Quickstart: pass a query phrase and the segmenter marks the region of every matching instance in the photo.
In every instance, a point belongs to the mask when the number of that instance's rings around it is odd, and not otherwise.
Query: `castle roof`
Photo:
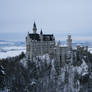
[[[44,34],[42,35],[43,37],[43,41],[53,41],[54,40],[53,37],[54,39],[53,35],[54,34]],[[40,34],[29,34],[30,39],[40,41],[41,39],[40,38]]]
[[[53,34],[49,35],[51,34],[44,34],[43,36],[43,40],[46,41],[50,41],[55,40],[53,38]]]

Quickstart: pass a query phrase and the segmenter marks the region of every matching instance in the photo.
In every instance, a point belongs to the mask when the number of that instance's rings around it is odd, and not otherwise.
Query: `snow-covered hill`
[[[25,52],[26,46],[25,48],[25,43],[24,42],[20,42],[6,41],[0,40],[0,59],[3,58],[11,57],[19,55],[21,52]]]
[[[20,54],[21,52],[25,52],[25,47],[21,46],[12,46],[10,47],[5,47],[0,49],[0,58],[4,58],[16,56]]]
[[[92,52],[92,48],[89,48],[88,50],[91,54]]]
[[[59,64],[63,62],[61,60],[60,62],[54,57],[52,57],[48,54],[47,54],[40,56],[32,57],[34,58],[30,60],[26,59],[25,55],[22,55],[22,54],[17,57],[1,60],[0,67],[1,65],[1,74],[3,74],[3,71],[5,75],[0,77],[2,80],[2,85],[0,85],[0,86],[4,85],[2,90],[5,90],[0,92],[6,92],[7,89],[7,92],[89,92],[88,89],[89,75],[89,66],[87,58],[83,55],[80,55],[83,53],[79,53],[78,52],[77,57],[76,59],[74,59],[76,56],[72,59],[69,59],[70,61],[73,60],[73,62],[67,63],[65,60],[65,64],[64,62],[63,66]],[[91,53],[89,57],[88,57],[90,62],[91,62],[91,58],[92,56]],[[12,49],[11,47],[10,50]],[[77,61],[75,60],[77,59]],[[91,90],[90,92],[92,92]]]

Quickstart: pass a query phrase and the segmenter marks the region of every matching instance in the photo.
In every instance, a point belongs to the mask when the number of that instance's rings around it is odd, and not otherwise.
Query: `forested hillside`
[[[48,54],[42,55],[44,56],[39,56],[35,57],[31,60],[27,60],[24,53],[23,53],[18,56],[10,58],[8,58],[0,60],[0,92],[92,92],[87,90],[90,90],[91,86],[89,85],[90,73],[92,65],[92,53],[91,55],[88,51],[87,55],[80,53],[77,54],[77,61],[76,63],[74,58],[73,61],[73,63],[67,63],[63,66],[60,66],[60,62],[58,62],[54,57],[50,57]]]

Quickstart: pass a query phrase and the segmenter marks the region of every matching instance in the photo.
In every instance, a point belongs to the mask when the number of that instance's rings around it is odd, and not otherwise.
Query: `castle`
[[[53,34],[43,34],[42,30],[41,30],[39,35],[37,32],[37,28],[35,23],[34,21],[33,28],[33,33],[29,33],[29,31],[26,38],[26,55],[28,59],[31,59],[36,56],[46,54],[47,53],[51,55],[52,54],[53,54],[58,57],[59,57],[59,60],[63,59],[61,60],[65,61],[65,54],[68,52],[66,51],[71,51],[72,49],[72,42],[71,35],[68,35],[67,42],[67,46],[60,46],[61,42],[60,44],[60,41],[56,44],[55,38]]]
[[[42,55],[46,53],[50,53],[55,46],[55,39],[53,34],[43,34],[42,29],[39,35],[37,32],[37,28],[35,23],[34,22],[33,29],[33,33],[30,34],[29,32],[26,38],[26,50],[27,58],[29,59],[38,55]]]
[[[48,56],[54,57],[54,60],[59,63],[55,63],[58,68],[57,69],[60,70],[58,69],[60,65],[60,67],[64,67],[64,68],[65,74],[71,73],[76,74],[74,73],[74,69],[72,65],[78,65],[78,68],[80,63],[81,65],[82,60],[84,63],[86,59],[88,63],[88,46],[84,47],[85,46],[79,46],[79,45],[75,48],[72,47],[72,40],[71,35],[68,35],[66,41],[66,45],[62,45],[60,41],[59,40],[56,44],[55,38],[53,34],[43,34],[42,29],[39,35],[37,32],[37,28],[35,22],[33,25],[33,33],[29,33],[29,31],[26,38],[26,56],[28,60],[36,60],[32,58],[35,58],[33,57],[40,56],[46,54],[46,53],[50,55]],[[90,80],[88,84],[89,88],[89,90],[92,90],[91,87],[92,89],[91,85],[92,87],[92,80],[90,77]],[[68,80],[69,82],[68,75],[66,79],[67,80]],[[40,57],[36,58],[38,59]],[[85,67],[84,64],[83,67]],[[83,74],[85,72],[81,73]],[[90,70],[91,72],[91,67]],[[63,66],[67,66],[65,67]],[[72,68],[73,70],[71,70]],[[84,71],[86,70],[82,70]],[[70,77],[72,77],[71,75]],[[86,76],[85,78],[87,78]]]

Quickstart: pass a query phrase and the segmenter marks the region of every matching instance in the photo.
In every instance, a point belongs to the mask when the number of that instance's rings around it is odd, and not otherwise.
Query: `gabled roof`
[[[53,34],[49,35],[51,34],[45,34],[47,35],[43,35],[43,40],[46,41],[50,41],[55,40],[53,38]]]
[[[43,34],[43,41],[53,41],[54,39],[53,38],[53,34]],[[29,34],[29,37],[33,40],[35,40],[40,41],[41,39],[40,38],[40,34]]]
[[[29,34],[29,37],[33,40],[35,40],[40,41],[40,37],[39,34]]]

